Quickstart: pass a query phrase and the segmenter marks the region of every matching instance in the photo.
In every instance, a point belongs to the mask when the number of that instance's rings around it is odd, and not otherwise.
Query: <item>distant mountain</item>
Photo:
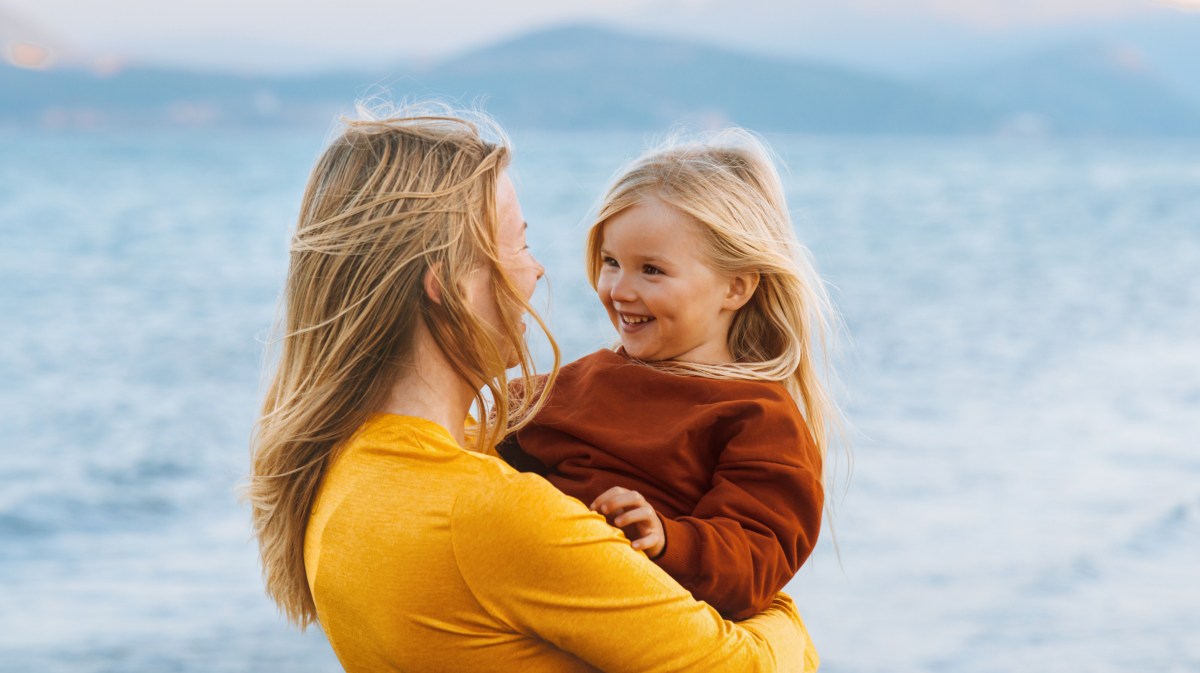
[[[1200,112],[1190,99],[1173,91],[1159,78],[1146,58],[1135,48],[1103,43],[1081,43],[1042,52],[1012,62],[958,73],[941,79],[939,88],[947,94],[970,98],[999,116],[1003,123],[1041,127],[1042,131],[1058,134],[1200,135]]]
[[[311,123],[318,119],[327,124],[334,110],[343,109],[362,91],[362,74],[342,74],[295,78],[274,78],[137,67],[129,68],[107,75],[84,69],[27,70],[0,66],[0,124],[63,127],[253,125]]]
[[[549,128],[660,128],[682,120],[698,123],[736,123],[764,131],[923,133],[981,131],[980,116],[986,111],[968,102],[889,78],[813,62],[767,58],[684,41],[634,35],[587,26],[572,26],[536,33],[474,52],[434,68],[418,78],[433,91],[467,99],[489,93],[488,108],[502,119]]]
[[[349,73],[304,77],[260,77],[138,68],[103,76],[83,70],[23,70],[0,66],[0,124],[25,126],[192,125],[323,125],[357,99],[384,87],[391,98],[441,97],[467,104],[481,99],[487,109],[510,128],[575,129],[662,129],[679,122],[695,125],[740,124],[762,131],[817,133],[886,133],[897,134],[986,133],[1011,130],[1071,134],[1200,135],[1200,113],[1158,81],[1150,71],[1127,54],[1096,47],[1068,49],[985,70],[961,73],[933,83],[915,83],[818,62],[757,56],[679,40],[624,33],[590,26],[567,26],[522,36],[425,68],[407,68],[389,76]]]

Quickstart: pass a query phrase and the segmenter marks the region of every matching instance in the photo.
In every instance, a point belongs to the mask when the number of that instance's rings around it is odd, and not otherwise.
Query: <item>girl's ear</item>
[[[731,275],[729,282],[729,288],[722,307],[731,311],[736,311],[743,307],[752,297],[758,286],[760,277],[757,273]]]
[[[442,302],[442,284],[437,275],[441,265],[434,263],[425,273],[423,279],[424,292],[433,303],[440,305]]]

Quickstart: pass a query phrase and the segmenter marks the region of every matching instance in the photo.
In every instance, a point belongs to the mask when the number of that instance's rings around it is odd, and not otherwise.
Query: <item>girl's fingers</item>
[[[621,487],[612,487],[599,496],[589,505],[589,509],[593,511],[599,511],[603,513],[607,513],[613,509],[612,503],[613,499],[622,494],[631,492]]]
[[[653,532],[632,542],[633,548],[640,550],[650,548],[658,544],[661,540],[661,536],[657,532]]]
[[[624,512],[613,520],[613,524],[619,527],[624,527],[639,522],[649,522],[654,515],[653,509],[648,506],[642,506]]]
[[[632,543],[633,548],[641,551],[652,550],[651,554],[660,554],[665,542],[665,536],[656,512],[639,492],[613,486],[596,498],[589,506],[592,511],[596,511],[608,517],[611,524],[625,530],[627,537],[638,536]]]
[[[611,491],[606,493],[597,499],[598,506],[597,510],[604,514],[608,514],[618,512],[622,510],[629,510],[648,505],[643,496],[639,492],[622,489],[622,492],[609,495]]]
[[[641,494],[634,491],[614,487],[597,498],[591,505],[591,509],[607,515],[646,504]]]

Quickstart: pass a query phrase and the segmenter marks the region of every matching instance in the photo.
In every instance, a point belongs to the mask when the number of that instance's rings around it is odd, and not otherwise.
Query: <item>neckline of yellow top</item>
[[[379,412],[370,417],[359,429],[355,434],[362,435],[401,429],[410,429],[421,430],[435,434],[455,447],[462,448],[449,430],[434,421],[420,417],[383,412]]]

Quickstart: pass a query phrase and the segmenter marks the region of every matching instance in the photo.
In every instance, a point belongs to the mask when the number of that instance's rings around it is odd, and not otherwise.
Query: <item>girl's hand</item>
[[[645,551],[651,559],[657,558],[665,550],[666,540],[661,521],[653,508],[639,492],[613,486],[594,500],[588,508],[605,515],[611,525],[621,528],[632,541],[633,548]]]

